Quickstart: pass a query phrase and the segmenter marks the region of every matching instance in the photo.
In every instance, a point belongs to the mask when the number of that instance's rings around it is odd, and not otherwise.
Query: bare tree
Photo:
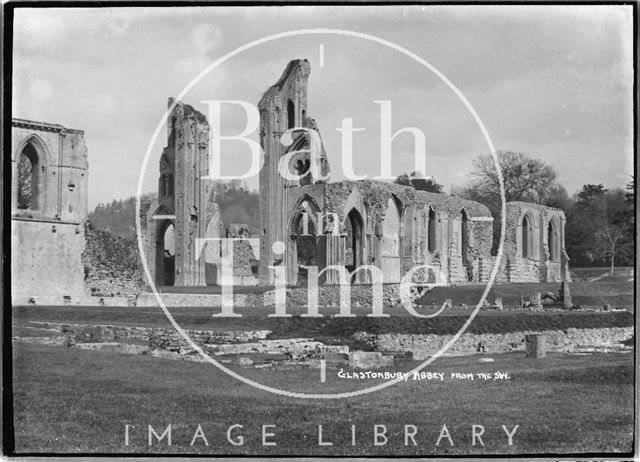
[[[615,257],[628,250],[633,246],[633,241],[628,239],[628,234],[627,223],[613,224],[615,223],[602,223],[597,228],[595,235],[597,241],[596,256],[610,259],[610,268],[609,275],[613,277],[615,265]]]
[[[522,201],[538,203],[544,203],[556,181],[556,174],[553,168],[538,159],[533,159],[520,152],[498,152],[497,156],[504,184],[506,201]],[[493,206],[499,206],[500,202],[499,176],[494,159],[491,155],[481,155],[473,161],[473,169],[470,174],[471,184],[467,187],[477,190],[477,195],[491,201]]]
[[[556,173],[552,167],[537,159],[533,159],[522,153],[516,152],[502,151],[497,153],[498,162],[503,179],[506,201],[523,201],[555,206],[566,192],[556,181]],[[481,155],[473,160],[473,168],[469,175],[469,180],[467,184],[453,189],[454,194],[470,200],[482,203],[488,207],[494,217],[494,234],[493,251],[497,250],[500,234],[501,199],[498,172],[493,156],[489,155]]]

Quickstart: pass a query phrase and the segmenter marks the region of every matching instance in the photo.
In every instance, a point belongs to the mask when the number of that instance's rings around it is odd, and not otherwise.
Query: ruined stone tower
[[[291,60],[278,81],[265,92],[258,105],[260,113],[260,140],[264,155],[264,164],[259,176],[261,237],[259,274],[261,283],[270,283],[271,273],[269,266],[283,264],[283,255],[274,255],[272,249],[273,244],[277,241],[287,242],[287,181],[278,173],[278,162],[288,149],[280,143],[283,132],[289,128],[302,126],[307,110],[307,89],[310,70],[309,62],[305,60]]]
[[[209,126],[205,116],[188,105],[178,102],[168,118],[167,144],[161,156],[157,203],[151,206],[147,221],[148,243],[147,259],[157,285],[196,286],[206,285],[205,259],[195,253],[202,251],[196,247],[196,239],[207,236],[207,226],[216,208],[211,196],[210,186],[201,179],[209,175]],[[171,97],[167,105],[172,106],[174,101]]]

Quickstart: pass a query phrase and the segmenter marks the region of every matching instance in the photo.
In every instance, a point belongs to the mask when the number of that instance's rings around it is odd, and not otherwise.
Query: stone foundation
[[[544,335],[547,351],[567,352],[579,347],[598,345],[614,345],[630,338],[634,331],[633,327],[616,328],[577,329],[573,328],[562,331],[520,332],[501,334],[464,334],[449,348],[444,352],[444,356],[459,356],[483,353],[496,354],[517,351],[525,351],[525,335],[540,333]],[[411,354],[414,360],[424,360],[434,355],[452,339],[453,335],[418,334],[414,335],[404,334],[370,334],[362,332],[355,334],[356,339],[371,345],[375,349],[382,352],[399,355]]]

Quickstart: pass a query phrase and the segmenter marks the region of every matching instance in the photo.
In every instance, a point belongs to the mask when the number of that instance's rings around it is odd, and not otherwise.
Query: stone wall
[[[84,278],[84,270],[81,259],[81,254],[84,247],[84,227],[80,224],[55,221],[11,219],[11,276],[12,292],[13,296],[50,295],[79,295],[85,293]]]
[[[144,289],[146,282],[136,243],[112,235],[108,232],[95,229],[89,222],[85,228],[85,238],[86,242],[82,257],[84,269],[86,289],[90,295],[101,297],[122,297],[139,295]]]
[[[11,144],[11,173],[12,177],[11,200],[11,271],[12,293],[17,296],[41,295],[45,296],[66,295],[81,295],[85,293],[83,267],[81,261],[81,254],[84,247],[84,234],[83,223],[87,214],[87,193],[88,173],[87,148],[85,144],[83,131],[67,128],[60,125],[12,118]],[[18,166],[22,156],[28,158],[31,166],[31,176],[26,176],[31,192],[29,204],[18,202]]]
[[[83,131],[64,127],[60,125],[43,122],[38,122],[21,119],[12,119],[12,131],[11,135],[12,149],[11,155],[12,163],[12,191],[11,202],[13,215],[31,215],[35,218],[40,216],[75,222],[85,219],[87,214],[88,174],[88,155]],[[29,144],[33,148],[38,158],[38,166],[41,172],[39,176],[39,204],[32,210],[18,210],[18,200],[17,167],[20,155]]]
[[[350,302],[352,307],[372,307],[372,286],[365,284],[352,284],[350,287]],[[325,307],[340,307],[340,286],[336,285],[322,285],[318,287],[318,306]],[[309,292],[306,287],[289,287],[287,291],[286,306],[290,308],[297,307],[304,307],[308,305],[308,296]],[[383,307],[393,307],[400,303],[399,284],[383,284]],[[274,306],[275,295],[273,289],[263,293],[264,300],[263,303],[264,307]]]
[[[414,359],[423,360],[435,354],[452,339],[454,335],[416,334],[370,334],[361,332],[354,335],[357,340],[367,343],[378,351],[396,354],[412,354]],[[634,331],[634,327],[617,327],[615,328],[605,328],[583,329],[570,328],[563,331],[546,331],[540,332],[545,336],[547,347],[552,351],[570,351],[578,347],[585,346],[617,344],[632,337]],[[525,350],[525,335],[540,333],[539,331],[529,331],[500,334],[489,333],[479,334],[464,333],[443,355],[448,356],[458,356],[481,353],[489,353],[493,354]]]

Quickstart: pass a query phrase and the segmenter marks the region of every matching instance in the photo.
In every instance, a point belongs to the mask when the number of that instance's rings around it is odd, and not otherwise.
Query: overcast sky
[[[553,165],[570,195],[586,183],[604,183],[606,187],[623,187],[633,172],[632,63],[632,6],[515,6],[435,6],[162,8],[17,9],[14,23],[13,116],[56,123],[85,130],[89,154],[89,206],[135,194],[142,158],[170,97],[179,94],[197,75],[219,57],[251,41],[284,31],[311,28],[331,28],[367,33],[395,43],[419,55],[443,73],[468,98],[486,126],[498,150],[520,151]],[[352,118],[356,127],[366,129],[354,135],[354,172],[371,177],[380,174],[379,107],[373,100],[391,100],[393,130],[415,125],[426,136],[427,173],[448,187],[464,182],[474,156],[489,151],[479,129],[459,99],[433,73],[396,51],[362,39],[333,35],[307,35],[273,41],[242,53],[205,76],[182,100],[206,113],[205,100],[243,100],[257,104],[262,93],[277,80],[289,60],[306,57],[311,63],[308,114],[317,120],[331,164],[333,181],[342,179],[340,125],[343,119]],[[393,174],[413,170],[413,140],[405,133],[393,141]],[[241,174],[250,164],[244,146],[233,142],[226,147],[222,173]],[[145,178],[145,191],[157,186],[157,161],[167,138],[157,141]],[[232,135],[244,127],[243,114],[237,110],[223,113],[222,129]],[[324,50],[324,62],[320,63],[320,44]],[[248,182],[256,187],[256,177]]]

